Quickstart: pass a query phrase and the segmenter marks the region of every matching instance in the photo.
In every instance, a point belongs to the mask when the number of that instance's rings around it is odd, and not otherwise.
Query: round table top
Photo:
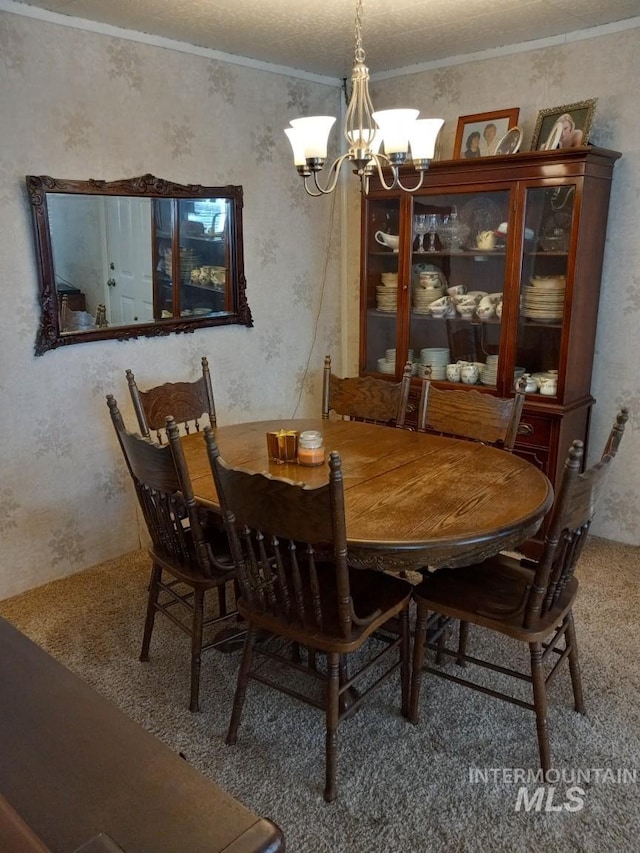
[[[328,482],[328,466],[309,467],[293,463],[278,464],[269,460],[266,438],[267,431],[320,429],[327,453],[334,450],[340,453],[345,494],[346,523],[350,562],[356,565],[403,569],[423,566],[466,565],[523,542],[537,531],[553,500],[553,489],[547,477],[530,463],[509,452],[470,441],[351,421],[287,419],[236,424],[215,429],[215,436],[222,458],[231,466],[281,477],[313,487]],[[202,434],[192,434],[181,439],[197,502],[220,509]]]

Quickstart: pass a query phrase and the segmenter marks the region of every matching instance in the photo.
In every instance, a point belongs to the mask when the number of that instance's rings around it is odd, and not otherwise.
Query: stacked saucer
[[[444,284],[433,287],[423,287],[419,286],[414,288],[413,293],[413,309],[416,314],[429,314],[431,303],[442,297],[444,293]]]
[[[449,348],[425,348],[420,351],[420,362],[418,368],[418,374],[424,377],[425,373],[425,367],[431,366],[431,374],[430,378],[434,380],[446,380],[446,367],[450,360],[450,352]]]
[[[530,285],[523,285],[522,314],[533,321],[541,323],[552,323],[561,321],[563,316],[566,280],[564,276],[556,276],[554,277],[535,277],[530,280]]]
[[[498,355],[487,355],[485,365],[480,368],[480,380],[483,385],[495,386],[497,382],[498,359]]]
[[[396,367],[396,348],[390,348],[385,351],[385,356],[381,358],[377,359],[377,366],[379,372],[387,374],[394,374]]]
[[[398,277],[398,273],[381,273],[381,280],[382,284],[376,287],[376,304],[377,310],[384,312],[393,313],[397,311]]]

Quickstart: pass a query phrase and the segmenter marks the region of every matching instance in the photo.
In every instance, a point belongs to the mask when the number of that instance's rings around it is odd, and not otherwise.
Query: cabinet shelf
[[[475,256],[480,256],[488,258],[495,257],[505,257],[506,251],[501,249],[484,250],[470,247],[461,249],[457,251],[441,250],[426,253],[412,252],[412,262],[426,261],[430,258],[446,258],[450,257],[461,258],[472,258]]]

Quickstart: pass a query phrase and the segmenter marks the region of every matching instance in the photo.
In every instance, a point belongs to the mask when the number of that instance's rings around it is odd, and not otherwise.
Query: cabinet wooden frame
[[[468,199],[483,194],[498,194],[504,201],[504,245],[485,257],[485,267],[492,264],[503,272],[503,307],[499,330],[494,319],[492,333],[499,336],[500,362],[495,386],[466,386],[435,380],[436,386],[466,388],[501,396],[513,395],[513,378],[519,344],[519,328],[528,324],[521,315],[520,298],[527,256],[538,256],[531,264],[561,265],[567,279],[563,321],[555,325],[533,326],[539,339],[556,334],[558,383],[556,395],[527,394],[515,452],[542,468],[554,485],[558,484],[563,462],[574,438],[588,442],[591,409],[595,401],[590,391],[600,286],[613,167],[620,153],[603,149],[582,147],[551,151],[536,151],[466,160],[432,162],[421,189],[412,195],[402,192],[388,193],[372,179],[370,191],[362,203],[360,354],[360,373],[377,375],[374,356],[394,346],[398,365],[404,365],[409,349],[421,337],[430,339],[430,332],[416,332],[416,323],[444,323],[448,321],[416,316],[411,303],[412,267],[419,258],[429,262],[429,254],[417,255],[411,222],[416,204],[428,212],[445,198],[468,193]],[[564,187],[573,188],[571,221],[565,251],[552,251],[526,242],[525,215],[535,193],[544,196]],[[375,288],[382,269],[398,269],[398,312],[386,315],[375,310]],[[380,226],[381,210],[390,210],[391,231],[400,235],[399,251],[395,254],[373,242],[373,229]],[[439,250],[430,257],[436,265],[449,256],[471,264],[485,253],[467,246],[458,253]],[[414,378],[412,396],[415,400],[419,380]]]

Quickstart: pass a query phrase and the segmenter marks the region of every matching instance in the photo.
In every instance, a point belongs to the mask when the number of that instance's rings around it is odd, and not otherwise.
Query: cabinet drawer
[[[521,444],[534,445],[544,447],[549,447],[551,438],[551,423],[550,419],[539,416],[532,416],[524,412],[521,419],[516,440],[516,444]]]
[[[531,463],[549,477],[551,477],[549,466],[549,451],[545,449],[541,449],[533,447],[515,445],[514,453],[521,458]]]

